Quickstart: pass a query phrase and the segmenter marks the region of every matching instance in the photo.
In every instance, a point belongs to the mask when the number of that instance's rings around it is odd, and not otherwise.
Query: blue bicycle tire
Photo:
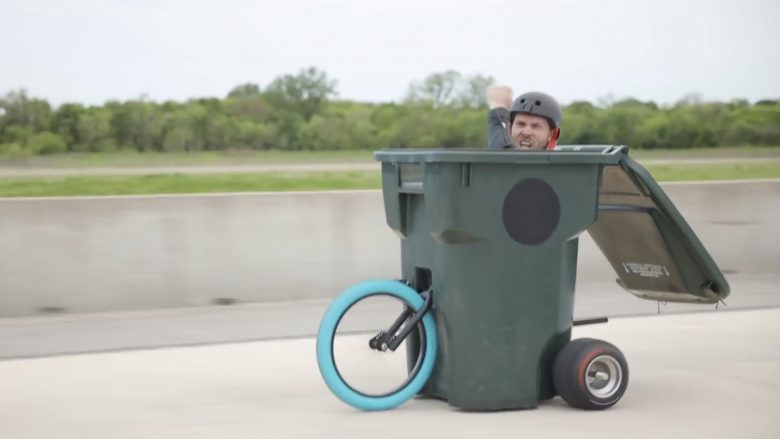
[[[424,300],[415,290],[397,281],[387,280],[373,280],[357,284],[346,290],[333,301],[324,315],[318,330],[316,352],[320,372],[329,389],[342,401],[356,408],[369,411],[387,410],[399,406],[417,394],[422,388],[432,373],[437,351],[437,337],[434,319],[429,311],[421,320],[424,333],[424,344],[421,363],[415,374],[404,386],[389,394],[377,396],[363,394],[350,387],[339,374],[333,354],[333,342],[336,330],[341,319],[355,303],[367,297],[382,294],[393,296],[401,300],[416,311],[423,306]]]

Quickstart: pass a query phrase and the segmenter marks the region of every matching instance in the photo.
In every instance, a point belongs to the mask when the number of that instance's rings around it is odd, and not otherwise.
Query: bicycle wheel
[[[367,391],[357,386],[346,377],[344,367],[339,367],[334,348],[337,332],[340,339],[351,337],[358,342],[357,347],[338,357],[360,357],[359,353],[368,353],[374,355],[391,354],[370,349],[368,342],[377,332],[363,331],[359,333],[346,331],[346,335],[339,328],[350,310],[354,311],[359,302],[364,302],[368,299],[385,298],[400,302],[402,306],[395,310],[395,318],[405,306],[417,311],[422,308],[424,301],[420,294],[411,288],[397,281],[385,280],[372,280],[355,285],[340,294],[329,307],[321,322],[317,337],[317,357],[320,373],[331,391],[340,399],[351,406],[364,410],[386,410],[400,405],[418,393],[430,376],[435,361],[437,348],[437,338],[434,320],[430,313],[425,314],[417,326],[417,331],[409,334],[407,340],[419,336],[418,356],[413,363],[409,362],[411,373],[405,368],[401,383],[390,390],[374,391]],[[382,318],[376,323],[379,328],[387,329],[393,322],[392,318]],[[368,369],[367,374],[375,374],[375,370]]]

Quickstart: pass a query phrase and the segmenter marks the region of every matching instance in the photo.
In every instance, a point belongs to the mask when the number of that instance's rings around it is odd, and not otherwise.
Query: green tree
[[[6,126],[5,125],[2,141],[10,143],[18,143],[22,145],[26,144],[27,140],[34,134],[32,127],[24,125],[11,124]]]
[[[10,159],[21,159],[29,157],[31,154],[30,150],[23,147],[20,143],[16,142],[9,142],[7,143],[0,143],[0,156]]]
[[[602,125],[604,124],[602,114],[603,111],[587,101],[575,101],[564,109],[564,116],[559,143],[564,144],[593,144],[608,143]]]
[[[299,141],[302,149],[311,150],[328,150],[345,149],[351,142],[349,131],[348,123],[345,118],[339,115],[330,115],[324,116],[316,115],[301,126],[300,140]]]
[[[116,145],[112,131],[111,122],[112,116],[111,111],[105,108],[94,107],[88,109],[83,113],[79,115],[76,144],[74,146],[74,151],[87,152],[103,152],[115,150]]]
[[[57,134],[47,131],[37,133],[28,138],[27,145],[31,153],[40,155],[62,153],[67,152],[67,145],[64,139]]]
[[[256,122],[268,122],[272,117],[271,115],[274,109],[265,96],[244,97],[229,97],[224,104],[226,113],[233,117],[240,118],[244,118]]]
[[[406,102],[415,103],[429,102],[435,107],[453,105],[457,99],[457,93],[462,80],[462,75],[458,72],[453,70],[449,70],[444,72],[431,74],[421,81],[412,83],[409,87],[407,94]]]
[[[635,145],[636,141],[635,135],[640,124],[646,119],[650,117],[657,109],[653,103],[646,103],[633,99],[625,99],[613,103],[610,107],[604,110],[603,117],[609,122],[601,124],[600,128],[604,131],[604,136],[599,143],[620,144]]]
[[[411,83],[408,89],[405,102],[415,104],[429,103],[436,107],[448,107],[476,109],[488,107],[485,94],[487,87],[495,83],[494,78],[479,74],[467,76],[453,70],[443,72],[431,74],[421,81],[415,81]]]
[[[62,105],[54,112],[50,121],[50,130],[58,135],[65,141],[69,151],[71,151],[78,138],[78,124],[80,115],[85,111],[84,107],[80,104],[74,103],[67,103]]]
[[[163,151],[183,151],[187,152],[205,150],[209,111],[207,107],[201,103],[195,102],[191,102],[182,107],[172,115],[163,138],[162,147]]]
[[[240,120],[238,123],[238,132],[235,140],[237,148],[257,150],[267,150],[273,148],[280,148],[277,129],[276,125],[268,125],[247,120]]]
[[[349,141],[342,146],[346,149],[376,149],[377,141],[377,130],[372,121],[375,105],[363,103],[345,102],[331,104],[330,109],[332,113],[340,115],[343,119],[345,124],[344,129],[349,133]]]
[[[295,75],[288,74],[274,79],[268,87],[265,94],[271,103],[281,109],[293,111],[301,115],[304,121],[309,121],[313,116],[322,112],[326,106],[330,97],[335,96],[337,82],[329,78],[325,72],[314,67],[310,67],[301,70]]]
[[[453,70],[433,74],[410,84],[406,99],[401,103],[376,104],[334,100],[337,84],[324,72],[312,67],[293,74],[279,76],[264,90],[256,84],[246,83],[235,86],[225,98],[200,98],[187,101],[154,103],[143,99],[109,102],[102,106],[86,108],[79,103],[67,103],[54,110],[46,100],[31,98],[25,90],[12,91],[0,97],[0,152],[6,157],[25,157],[31,154],[51,154],[67,151],[109,151],[120,147],[137,150],[186,151],[244,149],[358,149],[438,147],[453,148],[484,148],[486,137],[485,88],[494,81],[489,76],[461,74]],[[704,102],[698,95],[688,95],[671,107],[629,98],[617,101],[612,95],[599,100],[597,105],[584,101],[573,102],[564,109],[561,144],[624,144],[640,148],[710,147],[724,145],[780,145],[780,101],[767,98],[753,104],[743,98],[725,102]]]
[[[111,123],[115,141],[120,148],[133,149],[140,152],[159,149],[161,141],[164,124],[161,123],[164,119],[157,107],[151,103],[141,100],[139,101],[129,101],[113,107]]]
[[[227,150],[233,148],[239,137],[239,125],[237,121],[223,114],[215,113],[211,113],[206,120],[204,147],[209,150]]]
[[[17,125],[30,127],[34,131],[42,131],[48,129],[50,116],[52,112],[49,103],[45,100],[37,99],[28,97],[26,90],[22,89],[10,92],[0,99],[0,108],[2,115],[0,119],[0,129],[8,125]]]
[[[245,83],[237,86],[230,90],[226,98],[253,98],[261,96],[261,91],[260,87],[256,84],[252,83]]]

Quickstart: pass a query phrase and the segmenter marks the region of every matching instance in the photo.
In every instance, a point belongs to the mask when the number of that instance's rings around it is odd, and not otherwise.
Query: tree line
[[[312,67],[280,76],[264,87],[251,83],[237,85],[223,98],[202,98],[181,102],[153,102],[146,99],[111,101],[99,106],[66,103],[54,108],[47,100],[29,96],[25,90],[10,91],[0,98],[0,154],[8,157],[75,152],[140,151],[315,150],[403,148],[480,148],[486,145],[486,104],[483,91],[494,79],[480,75],[463,75],[454,71],[436,73],[411,84],[404,100],[391,103],[368,103],[337,99],[337,82],[319,69]],[[677,148],[758,145],[780,145],[780,100],[764,100],[752,104],[744,99],[725,102],[702,102],[693,96],[667,106],[631,99],[594,103],[578,101],[565,106],[561,144],[623,144],[640,148]]]

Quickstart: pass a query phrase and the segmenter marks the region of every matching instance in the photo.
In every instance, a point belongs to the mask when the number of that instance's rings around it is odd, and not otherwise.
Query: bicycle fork
[[[420,293],[424,300],[423,306],[417,311],[415,311],[407,305],[387,331],[381,331],[369,341],[369,348],[383,352],[389,349],[394,352],[430,309],[432,304],[432,289],[430,288]]]

